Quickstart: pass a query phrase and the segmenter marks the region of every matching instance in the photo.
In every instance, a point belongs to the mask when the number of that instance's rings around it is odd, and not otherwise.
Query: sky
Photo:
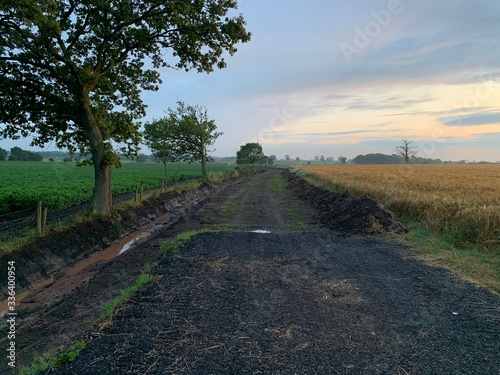
[[[203,105],[224,134],[216,143],[212,154],[218,156],[234,156],[241,145],[250,142],[260,142],[266,155],[299,157],[304,160],[318,155],[353,158],[359,154],[378,153],[392,154],[404,137],[415,142],[419,156],[445,160],[500,161],[500,2],[496,0],[362,0],[352,1],[328,0],[240,0],[237,12],[243,14],[253,38],[249,43],[240,44],[236,54],[227,58],[228,67],[209,74],[165,69],[161,71],[163,82],[159,91],[143,93],[143,98],[149,107],[145,122],[164,116],[166,108],[175,108],[178,100],[194,105]],[[27,141],[9,142],[8,147]],[[48,145],[46,150],[55,150],[54,146]]]

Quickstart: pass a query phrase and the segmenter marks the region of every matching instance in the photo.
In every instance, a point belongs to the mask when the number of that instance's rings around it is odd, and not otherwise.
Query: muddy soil
[[[60,374],[494,374],[500,373],[500,297],[454,278],[449,271],[426,265],[414,257],[409,249],[371,236],[360,235],[346,236],[332,231],[320,223],[321,215],[289,189],[278,171],[272,170],[231,186],[210,196],[199,209],[113,261],[95,265],[95,275],[57,305],[39,313],[37,324],[19,329],[18,340],[24,349],[18,355],[26,361],[35,350],[49,350],[58,343],[86,340],[86,347],[75,361],[54,371]],[[92,322],[87,312],[99,310],[103,302],[117,294],[116,286],[123,287],[139,272],[141,263],[159,258],[154,280],[118,310],[109,325],[103,329]],[[196,235],[181,248],[180,257],[158,257],[160,244],[185,230],[203,230],[209,232]]]

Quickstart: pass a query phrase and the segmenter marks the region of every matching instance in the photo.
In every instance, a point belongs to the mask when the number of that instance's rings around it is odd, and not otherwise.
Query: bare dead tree
[[[415,156],[418,152],[414,150],[418,147],[412,145],[414,142],[405,138],[401,140],[403,144],[400,146],[396,147],[396,152],[400,155],[405,159],[405,163],[409,163],[408,162],[410,158]]]

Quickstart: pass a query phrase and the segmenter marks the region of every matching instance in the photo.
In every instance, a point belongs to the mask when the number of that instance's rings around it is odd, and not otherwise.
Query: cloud
[[[432,102],[438,99],[432,97],[426,96],[418,98],[410,99],[404,99],[397,97],[389,96],[391,97],[370,98],[366,97],[354,100],[352,102],[346,109],[349,110],[379,110],[396,109],[400,109],[410,107],[418,104]]]
[[[328,136],[328,137],[332,136],[347,135],[355,134],[368,133],[373,133],[373,131],[369,130],[354,130],[352,131],[335,132],[315,133],[300,133],[297,135],[314,136],[318,136],[323,137]]]
[[[468,126],[477,126],[495,124],[500,124],[500,112],[496,112],[492,113],[482,113],[470,114],[462,116],[443,117],[439,119],[444,125],[449,126],[455,127]]]

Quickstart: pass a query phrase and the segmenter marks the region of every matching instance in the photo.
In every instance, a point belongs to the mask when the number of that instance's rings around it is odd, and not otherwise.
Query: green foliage
[[[238,5],[234,0],[168,1],[146,0],[73,1],[65,0],[19,0],[0,2],[0,121],[3,125],[0,136],[16,139],[32,136],[32,145],[42,146],[52,141],[59,148],[66,148],[72,154],[92,155],[92,159],[85,159],[82,164],[94,163],[96,182],[93,202],[95,211],[106,215],[110,213],[109,166],[121,164],[114,148],[127,155],[137,155],[141,138],[139,121],[147,112],[141,96],[143,90],[157,90],[161,81],[159,69],[170,67],[201,72],[209,72],[226,66],[224,54],[234,55],[236,43],[250,41],[243,16],[229,17],[228,13]]]
[[[13,147],[15,148],[11,148],[10,156],[9,157],[9,161],[43,161],[43,156],[40,154],[29,151],[24,150],[18,147]]]
[[[138,124],[132,121],[144,115],[145,107],[140,96],[142,90],[155,90],[161,81],[158,68],[173,66],[180,69],[208,72],[227,66],[222,54],[227,51],[231,55],[236,52],[235,44],[250,41],[243,17],[227,17],[227,13],[238,4],[234,1],[159,2],[154,0],[102,1],[79,1],[55,0],[50,2],[38,0],[17,0],[0,6],[0,76],[0,121],[6,124],[4,135],[14,137],[33,135],[35,144],[42,145],[54,139],[59,147],[87,148],[91,141],[85,132],[94,126],[99,127],[104,141],[112,140],[133,149],[137,145]],[[148,57],[156,70],[146,68],[144,62]],[[83,109],[91,110],[92,116],[82,119]]]
[[[27,209],[35,207],[38,200],[42,200],[43,204],[50,209],[61,209],[88,200],[92,197],[93,181],[93,169],[88,167],[76,167],[74,163],[50,162],[41,163],[35,162],[14,163],[6,162],[0,164],[0,174],[2,178],[2,184],[0,184],[0,214],[12,211]],[[112,178],[113,194],[117,195],[134,192],[137,186],[142,182],[146,190],[160,187],[164,181],[162,164],[154,163],[124,163],[123,167],[114,171]],[[201,177],[199,166],[185,163],[168,165],[173,172],[166,181],[172,182],[184,179],[192,179]],[[209,164],[208,169],[209,173],[229,172],[233,170],[232,166],[225,164]]]
[[[167,177],[167,162],[174,162],[179,157],[177,145],[172,137],[175,125],[171,117],[165,117],[145,124],[143,133],[145,142],[152,152],[153,156],[164,164],[164,176]]]
[[[52,369],[62,366],[75,360],[84,348],[85,346],[85,341],[82,340],[77,342],[69,348],[67,350],[63,351],[56,356],[52,356],[46,355],[38,358],[35,363],[28,367],[21,369],[19,373],[21,375],[34,375],[39,374],[46,373]]]
[[[248,165],[254,165],[258,164],[261,159],[264,155],[262,146],[258,143],[248,143],[241,146],[239,151],[238,151],[236,156],[237,160],[236,159],[237,164]]]
[[[54,367],[58,367],[66,364],[75,360],[76,358],[84,348],[86,343],[82,340],[76,343],[65,352],[59,354],[54,364]]]
[[[172,259],[179,259],[180,257],[179,253],[182,245],[190,240],[192,237],[201,233],[206,233],[210,231],[206,230],[202,230],[200,231],[189,231],[178,234],[176,237],[168,241],[163,241],[160,245],[160,252],[162,256],[172,255]]]
[[[5,149],[1,148],[0,149],[0,161],[5,161],[7,157],[7,151]]]
[[[131,286],[126,288],[116,297],[104,306],[101,312],[101,318],[105,319],[109,319],[112,315],[116,308],[121,304],[126,301],[135,293],[148,283],[150,282],[153,276],[150,272],[152,268],[152,265],[146,265],[146,267],[142,270],[141,274],[137,277],[136,282]]]
[[[206,170],[206,163],[214,160],[208,156],[208,148],[214,144],[217,138],[224,133],[214,131],[217,129],[214,120],[209,119],[206,108],[199,106],[190,106],[179,100],[177,110],[167,109],[168,116],[146,125],[145,135],[147,144],[153,149],[154,154],[164,160],[170,160],[178,158],[191,162],[200,162],[202,167],[202,177],[204,181],[208,181],[208,176]]]

